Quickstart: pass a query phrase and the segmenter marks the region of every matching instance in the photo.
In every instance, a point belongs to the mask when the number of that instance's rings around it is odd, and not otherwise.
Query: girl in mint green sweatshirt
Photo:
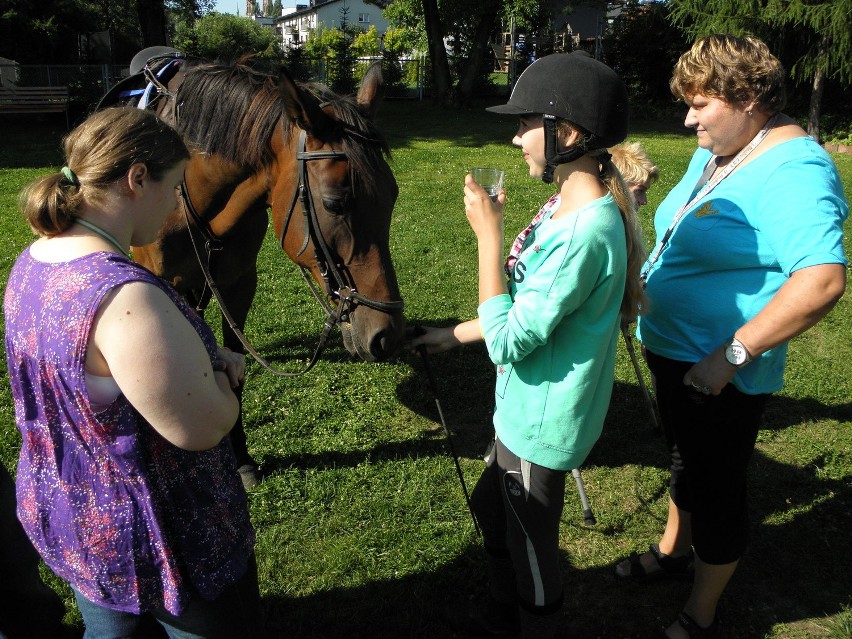
[[[605,148],[624,140],[627,128],[627,98],[623,83],[610,68],[581,52],[543,56],[520,75],[508,103],[487,110],[520,116],[520,126],[512,142],[522,150],[531,177],[554,183],[559,189],[515,240],[508,259],[503,260],[503,191],[494,203],[469,174],[464,187],[466,215],[477,238],[479,257],[479,318],[450,327],[428,329],[411,343],[435,352],[483,339],[496,369],[495,441],[486,458],[487,465],[472,494],[472,504],[482,530],[489,563],[489,596],[484,606],[459,615],[458,624],[498,636],[553,637],[557,629],[562,599],[558,538],[567,472],[581,464],[600,435],[612,391],[617,340],[621,322],[635,318],[642,298],[638,272],[645,255],[631,197]]]

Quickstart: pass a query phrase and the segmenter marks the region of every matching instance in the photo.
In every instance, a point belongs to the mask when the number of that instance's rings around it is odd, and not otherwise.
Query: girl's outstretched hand
[[[414,331],[414,335],[408,340],[407,346],[413,353],[422,347],[425,348],[427,353],[432,354],[443,352],[451,349],[461,344],[460,340],[455,336],[454,327],[439,327],[417,326]]]

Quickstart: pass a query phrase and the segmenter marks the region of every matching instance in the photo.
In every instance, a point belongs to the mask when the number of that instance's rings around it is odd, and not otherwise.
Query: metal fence
[[[117,83],[128,75],[130,69],[125,65],[44,65],[0,64],[0,86],[68,86],[72,104],[84,110],[92,106]],[[423,56],[399,59],[391,64],[398,65],[392,70],[386,70],[387,94],[388,98],[396,98],[421,100],[428,96],[429,88],[428,58]],[[333,86],[336,74],[341,74],[328,60],[305,58],[301,61],[310,80]],[[357,59],[351,72],[357,84],[371,63],[382,60],[382,57]],[[506,92],[506,85],[498,63],[491,82],[495,93],[502,94]]]
[[[0,86],[71,86],[89,84],[98,84],[107,91],[127,73],[127,66],[93,65],[19,65],[1,64],[0,69]]]
[[[385,65],[385,79],[388,98],[402,98],[422,100],[426,96],[427,84],[427,59],[422,57],[401,58]],[[334,87],[338,78],[342,75],[342,69],[331,60],[320,58],[305,58],[300,61],[304,66],[311,81],[319,82]],[[380,62],[384,59],[380,57],[364,57],[355,59],[353,68],[348,71],[352,79],[358,84],[368,68],[376,62]],[[392,69],[388,68],[388,64],[393,65]]]

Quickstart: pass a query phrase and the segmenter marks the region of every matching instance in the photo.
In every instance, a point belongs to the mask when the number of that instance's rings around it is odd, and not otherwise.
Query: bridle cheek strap
[[[298,183],[279,241],[282,246],[297,198],[301,203],[307,227],[304,241],[299,253],[306,249],[309,238],[313,243],[317,262],[326,287],[327,296],[338,299],[339,307],[337,313],[339,321],[348,321],[348,316],[355,305],[360,304],[384,312],[391,313],[403,310],[404,304],[401,299],[387,302],[370,298],[358,293],[343,273],[345,266],[338,263],[323,236],[310,190],[307,166],[307,161],[319,159],[338,159],[346,157],[345,153],[336,150],[314,151],[306,151],[307,133],[303,128],[300,132],[296,157],[298,162]],[[308,283],[312,283],[302,267],[303,275]]]

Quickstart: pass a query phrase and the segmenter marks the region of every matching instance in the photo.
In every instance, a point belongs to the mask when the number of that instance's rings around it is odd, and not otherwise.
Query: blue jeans
[[[176,617],[161,607],[141,615],[112,610],[91,602],[71,586],[86,628],[83,639],[152,639],[163,636],[163,630],[170,639],[259,639],[263,639],[256,559],[252,555],[246,574],[237,582],[224,591],[216,600],[208,601],[197,595],[192,597],[183,613]]]

